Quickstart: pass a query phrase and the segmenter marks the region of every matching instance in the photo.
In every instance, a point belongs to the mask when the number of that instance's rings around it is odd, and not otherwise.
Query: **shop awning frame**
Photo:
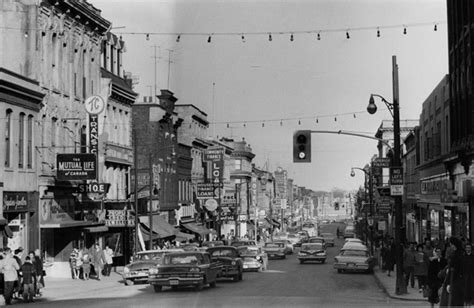
[[[105,232],[109,231],[109,228],[107,226],[103,225],[104,226],[100,226],[86,227],[84,229],[85,231],[91,233],[98,233]]]
[[[163,216],[155,215],[153,215],[152,220],[153,218],[152,225],[153,233],[157,234],[160,238],[167,238],[174,237],[175,235],[175,229],[172,225],[167,222]],[[148,230],[150,230],[149,217],[147,216],[140,216],[139,218],[140,224],[142,224]],[[149,234],[149,231],[146,232]]]
[[[202,236],[209,234],[211,231],[202,225],[200,225],[195,222],[189,222],[181,224],[182,227],[190,231],[198,234]]]
[[[62,228],[83,227],[98,226],[102,226],[105,224],[102,222],[82,221],[79,221],[71,220],[70,221],[66,221],[40,224],[40,228],[47,229]]]

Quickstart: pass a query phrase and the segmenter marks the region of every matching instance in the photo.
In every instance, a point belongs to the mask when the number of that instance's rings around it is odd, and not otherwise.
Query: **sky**
[[[392,102],[392,55],[396,56],[399,69],[400,118],[418,120],[422,109],[422,104],[448,71],[446,0],[225,0],[138,0],[90,0],[114,26],[113,32],[122,36],[127,48],[123,58],[124,69],[140,79],[134,90],[142,96],[153,95],[156,69],[156,89],[170,89],[178,99],[178,104],[192,104],[207,113],[210,124],[209,136],[247,140],[256,156],[252,162],[273,172],[279,166],[287,170],[296,185],[316,190],[356,189],[363,184],[364,172],[357,172],[355,177],[350,177],[351,167],[364,167],[377,151],[377,141],[352,136],[312,133],[312,163],[293,163],[292,137],[295,130],[345,131],[358,132],[373,136],[384,119],[392,119],[389,111],[380,100],[375,100],[379,110],[373,115],[367,114],[366,109],[371,92],[381,95],[388,101]],[[180,41],[176,42],[177,34],[181,34]],[[380,30],[380,38],[375,34]],[[211,43],[206,42],[211,35]],[[268,33],[272,34],[271,42]]]

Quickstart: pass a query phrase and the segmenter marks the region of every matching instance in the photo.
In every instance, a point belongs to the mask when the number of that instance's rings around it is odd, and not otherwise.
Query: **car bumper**
[[[316,255],[298,255],[297,257],[299,260],[308,261],[312,260],[317,261],[319,261],[326,260],[327,256],[325,255],[318,256]]]
[[[269,252],[267,251],[268,258],[283,258],[287,255],[286,254],[285,252]]]
[[[368,271],[370,268],[369,264],[349,263],[334,263],[334,268],[348,271]]]
[[[219,277],[232,277],[240,273],[238,266],[224,266],[221,271],[221,273]]]
[[[149,280],[149,284],[153,285],[162,286],[192,286],[201,284],[205,281],[204,280],[202,276],[198,278],[196,277],[190,278],[178,277],[158,278],[150,277]]]
[[[249,262],[245,262],[243,265],[243,270],[245,271],[256,270],[260,269],[261,266],[262,268],[262,263],[256,260],[257,261]]]
[[[147,273],[143,273],[139,274],[122,274],[122,276],[124,280],[141,281],[147,281],[149,277]]]

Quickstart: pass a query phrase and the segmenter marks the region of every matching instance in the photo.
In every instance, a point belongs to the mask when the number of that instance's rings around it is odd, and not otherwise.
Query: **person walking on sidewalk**
[[[96,279],[100,281],[100,276],[104,263],[104,254],[98,243],[95,243],[95,244],[91,251],[91,260],[93,267],[94,265],[94,270],[96,275]]]
[[[107,245],[104,251],[104,257],[105,261],[104,270],[104,276],[110,276],[112,266],[113,262],[113,257],[114,253],[112,249]]]
[[[428,297],[428,300],[433,308],[435,303],[436,304],[440,302],[438,291],[442,285],[443,282],[442,277],[439,273],[444,270],[447,264],[446,260],[442,257],[442,253],[440,248],[436,248],[434,251],[434,256],[429,262],[428,269],[427,284],[430,289],[430,293]]]
[[[88,251],[85,248],[81,254],[82,256],[82,263],[83,279],[85,280],[89,280],[91,265],[91,258]]]
[[[462,243],[459,239],[455,237],[450,237],[450,244],[452,251],[448,264],[449,267],[447,281],[447,285],[446,289],[448,293],[448,307],[459,306],[464,306],[464,297],[463,256],[463,252]]]
[[[410,283],[411,287],[414,288],[415,286],[414,271],[414,267],[416,262],[415,255],[414,243],[412,241],[407,248],[405,250],[403,254],[403,270],[405,274],[405,282],[407,287],[410,281]]]
[[[35,267],[32,262],[30,256],[26,256],[24,264],[21,267],[21,271],[23,278],[23,300],[26,302],[33,302],[33,298],[35,294],[35,286],[36,274]]]
[[[18,279],[18,271],[20,268],[17,262],[13,256],[11,249],[7,247],[4,250],[4,258],[0,262],[0,270],[4,275],[4,296],[6,305],[10,305],[12,301],[13,291],[15,283]]]
[[[418,281],[419,290],[420,294],[426,286],[426,281],[428,273],[429,258],[428,257],[423,250],[423,246],[424,245],[420,244],[417,246],[417,250],[415,255],[414,274]]]
[[[387,270],[387,276],[391,276],[391,272],[394,271],[395,259],[396,254],[395,249],[396,251],[395,245],[392,238],[391,237],[386,245],[385,243],[383,254],[382,256],[384,265],[385,265],[385,270]]]
[[[34,258],[33,265],[35,266],[36,276],[36,280],[37,284],[36,293],[37,296],[41,296],[41,292],[40,290],[45,287],[45,285],[44,276],[45,276],[43,264],[43,259],[41,255],[41,251],[39,249],[35,249],[34,254]]]
[[[463,258],[463,262],[464,284],[464,302],[466,306],[474,305],[474,255],[472,251],[472,244],[468,243],[465,246],[465,254]]]

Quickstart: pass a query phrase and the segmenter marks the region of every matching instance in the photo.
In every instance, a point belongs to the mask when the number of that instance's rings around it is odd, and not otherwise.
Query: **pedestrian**
[[[405,282],[407,287],[410,281],[410,284],[413,289],[415,287],[414,270],[414,266],[416,261],[415,258],[415,251],[414,247],[415,247],[413,242],[411,242],[408,247],[404,250],[403,257],[403,269],[405,276]]]
[[[426,281],[428,273],[429,258],[426,254],[423,249],[424,248],[422,244],[417,245],[417,250],[415,254],[414,275],[417,279],[418,281],[419,293],[423,292],[423,288],[424,289],[426,285]]]
[[[428,259],[430,259],[434,257],[434,251],[433,246],[431,240],[427,239],[425,239],[425,242],[423,247],[423,251],[428,257]]]
[[[82,263],[83,279],[85,280],[89,280],[90,276],[91,264],[91,258],[88,251],[85,248],[82,254]]]
[[[463,262],[464,284],[464,302],[466,306],[474,305],[474,255],[472,252],[472,244],[468,242],[465,246],[465,254],[463,258]]]
[[[436,304],[440,302],[439,293],[438,291],[442,285],[443,281],[439,273],[444,270],[447,264],[446,260],[442,257],[442,253],[440,248],[436,248],[434,251],[433,258],[429,262],[428,268],[427,285],[429,288],[429,293],[428,300],[433,308],[435,303]]]
[[[114,254],[113,250],[107,245],[106,246],[104,252],[105,265],[104,266],[104,276],[110,276],[112,266],[113,262],[113,258]]]
[[[463,252],[462,243],[459,239],[455,237],[451,237],[449,242],[452,250],[452,253],[449,259],[448,263],[449,271],[448,269],[447,285],[446,289],[448,294],[448,307],[457,306],[463,306],[464,302],[464,289],[463,266]]]
[[[36,274],[35,267],[32,262],[30,256],[26,256],[24,264],[21,267],[21,271],[23,278],[23,300],[26,302],[33,302],[33,298],[35,294],[35,286]]]
[[[104,260],[104,256],[103,251],[100,247],[98,243],[95,243],[95,244],[91,251],[91,262],[94,268],[96,279],[100,281],[100,277],[101,271],[105,263]]]
[[[36,280],[37,284],[36,293],[37,296],[41,296],[41,292],[40,290],[45,287],[45,283],[44,279],[45,273],[43,265],[43,259],[41,255],[41,253],[39,249],[35,249],[34,254],[34,260],[33,265],[35,266],[36,276]]]
[[[69,262],[71,271],[72,279],[78,279],[77,262],[78,249],[74,248],[73,249],[70,254],[69,258]]]
[[[22,279],[20,270],[18,270],[18,279],[15,283],[14,290],[12,297],[15,299],[20,299],[21,297],[22,292],[21,288],[22,284]],[[22,265],[21,257],[22,259],[23,249],[24,248],[20,247],[16,249],[15,249],[13,257],[17,262],[20,269]]]
[[[383,257],[382,255],[384,266],[385,264],[385,269],[387,272],[387,276],[391,276],[391,272],[394,271],[395,259],[396,253],[395,249],[396,250],[394,242],[392,238],[391,237],[386,245],[385,244],[384,250]]]
[[[12,298],[15,282],[18,281],[18,271],[20,268],[17,262],[13,256],[10,248],[6,247],[4,250],[4,258],[0,262],[0,270],[4,276],[4,296],[6,305],[10,305],[12,302]]]

